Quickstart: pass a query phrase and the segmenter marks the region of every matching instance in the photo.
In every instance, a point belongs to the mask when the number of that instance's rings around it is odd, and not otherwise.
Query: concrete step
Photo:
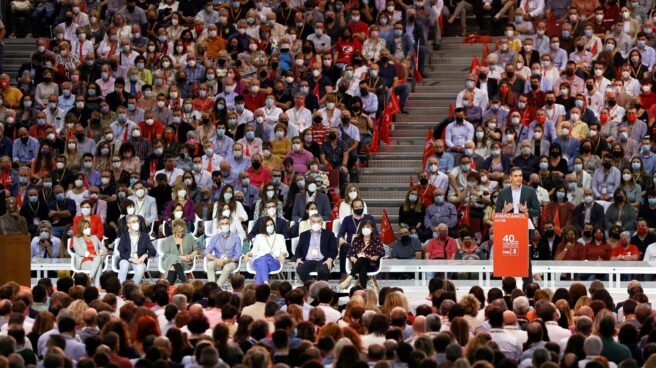
[[[360,169],[361,175],[382,175],[382,176],[390,174],[395,175],[416,175],[418,166],[420,166],[420,162],[417,162],[417,166],[413,167],[397,167],[392,169],[383,167],[369,167]]]
[[[402,191],[406,192],[409,188],[409,176],[404,182],[392,183],[387,183],[383,184],[379,183],[358,183],[358,187],[361,192],[368,191],[372,191],[376,192],[381,190],[394,191]]]
[[[383,160],[374,160],[370,162],[369,167],[374,168],[389,168],[394,171],[398,168],[407,168],[409,167],[414,168],[421,165],[421,160],[395,160],[385,159]]]
[[[417,129],[405,126],[404,125],[403,129],[398,129],[392,132],[391,135],[393,137],[421,137],[425,138],[426,137],[427,129],[423,129],[417,128]]]
[[[426,141],[426,137],[424,136],[422,137],[391,137],[391,141],[393,145],[407,145],[420,146],[417,148],[417,152],[423,152],[423,148]]]
[[[398,191],[381,190],[377,192],[367,191],[362,191],[361,194],[362,198],[366,200],[369,207],[374,203],[370,204],[370,200],[376,200],[376,201],[380,198],[397,201],[400,200],[405,200],[405,196],[407,192],[403,190]]]
[[[395,145],[388,146],[390,147],[386,149],[385,148],[384,152],[407,153],[421,153],[423,150],[423,144],[419,145],[404,145],[399,144]]]
[[[419,152],[413,153],[408,152],[404,153],[393,152],[380,152],[373,154],[373,158],[368,165],[373,166],[373,161],[384,160],[410,160],[419,162],[423,157],[422,153]]]
[[[366,174],[360,176],[360,183],[376,184],[380,184],[385,185],[385,183],[408,183],[405,185],[409,185],[411,176],[414,182],[416,182],[417,174],[420,169],[416,168],[414,173],[410,174],[402,174],[376,175]]]
[[[420,106],[416,104],[412,105],[412,107],[417,107],[439,109],[441,105],[455,104],[455,102],[457,95],[464,87],[464,85],[457,89],[453,87],[453,91],[444,92],[439,86],[417,86],[417,91],[411,94],[412,100],[435,102],[431,105],[427,106]],[[410,103],[405,106],[410,108]]]
[[[419,112],[415,111],[409,115],[397,115],[396,119],[396,123],[417,123],[414,125],[419,125],[418,127],[430,126],[435,124],[442,119],[448,115],[448,104],[447,107],[433,112]],[[408,106],[407,108],[409,112],[410,111]]]

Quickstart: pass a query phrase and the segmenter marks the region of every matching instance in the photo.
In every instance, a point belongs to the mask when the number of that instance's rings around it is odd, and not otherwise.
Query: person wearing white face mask
[[[192,232],[193,226],[193,222],[195,218],[195,202],[190,199],[190,194],[185,184],[183,183],[178,183],[173,187],[172,192],[171,201],[167,203],[166,207],[163,214],[163,218],[169,220],[182,219],[187,223],[187,230]],[[171,234],[170,224],[167,220],[164,227],[164,234],[168,236]]]
[[[251,240],[255,238],[259,232],[260,223],[268,218],[274,219],[275,223],[275,230],[277,234],[281,234],[286,239],[291,238],[290,231],[287,221],[282,217],[282,213],[277,210],[275,200],[266,200],[264,203],[264,207],[263,211],[260,216],[255,222],[252,228],[248,234],[248,239]],[[292,253],[288,247],[288,253]]]
[[[234,195],[235,190],[232,185],[226,183],[218,194],[218,199],[215,203],[212,217],[216,219],[213,226],[213,234],[218,228],[218,219],[222,216],[226,217],[230,216],[236,224],[248,220],[248,216],[241,202],[235,200]],[[229,213],[225,214],[227,205]]]
[[[81,219],[74,228],[77,234],[73,239],[74,261],[76,269],[81,269],[89,272],[89,277],[97,287],[100,285],[100,278],[107,254],[107,249],[96,235],[92,235],[91,226],[88,220]]]
[[[307,202],[314,201],[317,205],[320,214],[324,221],[329,221],[331,208],[329,199],[327,195],[318,191],[318,187],[314,178],[312,177],[307,177],[304,184],[307,189],[304,193],[297,193],[294,199],[292,214],[292,221],[298,222],[301,218]]]
[[[284,236],[280,234],[275,234],[275,224],[273,219],[269,218],[264,218],[260,225],[259,233],[252,242],[252,248],[243,258],[244,262],[248,262],[252,257],[252,265],[255,270],[256,280],[256,284],[268,283],[269,277],[269,272],[281,269],[287,255]]]
[[[144,186],[141,182],[137,182],[133,187],[133,191],[134,195],[128,197],[128,199],[132,201],[134,205],[134,214],[137,215],[142,216],[145,221],[146,226],[150,227],[152,223],[157,220],[157,209],[156,202],[155,198],[147,194],[146,190]]]
[[[311,230],[300,234],[298,244],[294,256],[296,263],[296,270],[300,280],[304,282],[310,279],[310,272],[316,272],[318,280],[328,281],[330,277],[330,271],[337,256],[337,245],[336,240],[332,232],[323,229],[323,222],[320,215],[316,214],[310,217],[311,226]]]
[[[156,251],[147,233],[141,231],[139,217],[135,215],[127,215],[126,219],[128,231],[120,235],[117,249],[118,251],[117,259],[113,260],[119,268],[119,273],[118,277],[121,283],[126,282],[128,271],[133,270],[134,274],[133,280],[138,286],[147,267],[147,259],[156,256]]]
[[[282,207],[283,203],[280,199],[280,192],[276,188],[275,184],[268,182],[263,185],[259,194],[259,198],[255,204],[254,209],[253,218],[257,219],[267,214],[267,210],[265,206],[267,202],[272,201],[274,202],[277,213],[282,214]]]
[[[357,198],[361,198],[361,194],[360,191],[356,185],[350,182],[345,189],[345,195],[339,205],[338,219],[342,220],[346,217],[353,214],[351,206],[352,201]],[[364,213],[367,214],[367,207],[365,202],[364,205]]]
[[[207,261],[207,273],[208,281],[213,282],[217,281],[216,278],[217,270],[221,273],[217,283],[221,288],[226,283],[229,277],[237,267],[240,256],[241,258],[242,243],[241,239],[236,233],[231,231],[230,219],[226,217],[222,217],[219,221],[219,232],[210,239],[205,250]]]

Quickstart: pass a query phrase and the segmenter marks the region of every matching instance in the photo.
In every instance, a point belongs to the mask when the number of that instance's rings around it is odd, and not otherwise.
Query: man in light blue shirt
[[[454,121],[447,125],[446,129],[445,138],[446,144],[449,150],[460,153],[463,152],[465,142],[473,140],[474,134],[474,129],[473,125],[464,119],[465,115],[464,108],[460,107],[455,110],[456,115]]]
[[[606,153],[602,159],[602,166],[596,169],[593,175],[592,182],[592,188],[594,192],[595,198],[599,200],[610,201],[616,188],[619,186],[621,174],[617,167],[612,166],[612,161],[610,153]]]
[[[216,271],[221,271],[221,275],[218,280],[217,284],[222,287],[227,281],[232,272],[237,269],[239,261],[241,257],[241,248],[242,244],[237,232],[230,232],[230,220],[226,217],[222,217],[219,221],[219,232],[212,237],[205,251],[207,259],[207,274],[209,282],[216,282]]]
[[[227,156],[227,160],[230,164],[231,168],[235,171],[240,172],[244,171],[251,166],[251,162],[250,158],[245,156],[243,146],[239,143],[234,143],[232,152]]]
[[[651,176],[654,172],[656,168],[656,155],[652,151],[651,137],[648,135],[642,137],[642,141],[640,158],[641,158],[643,165],[643,169]]]

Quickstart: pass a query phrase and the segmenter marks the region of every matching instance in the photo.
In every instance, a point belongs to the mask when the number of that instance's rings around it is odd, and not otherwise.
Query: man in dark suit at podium
[[[535,230],[531,219],[538,217],[541,213],[540,206],[535,190],[528,186],[522,185],[523,176],[521,167],[512,167],[510,170],[511,185],[500,190],[496,202],[495,212],[500,213],[527,213],[529,217],[529,239],[531,239]],[[528,260],[528,277],[523,279],[524,284],[529,284],[532,280],[532,270],[530,256],[530,252],[527,252]],[[527,248],[531,244],[526,244]]]

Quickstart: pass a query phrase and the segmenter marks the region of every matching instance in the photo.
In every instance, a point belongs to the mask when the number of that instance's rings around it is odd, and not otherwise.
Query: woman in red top
[[[350,29],[345,28],[342,33],[342,38],[341,36],[336,45],[336,51],[335,58],[337,63],[350,64],[353,57],[355,53],[360,51],[362,47],[361,41],[352,37],[352,33]]]
[[[82,219],[73,229],[77,235],[72,240],[72,247],[74,254],[75,268],[88,271],[90,279],[93,280],[96,286],[100,286],[100,279],[107,254],[107,250],[100,239],[91,233],[91,226],[89,221]]]
[[[96,214],[91,214],[93,205],[92,200],[86,199],[81,202],[80,207],[80,211],[78,215],[74,218],[73,223],[73,230],[75,236],[79,236],[78,229],[78,225],[81,220],[85,220],[89,222],[91,230],[91,235],[95,235],[98,239],[102,240],[104,237],[104,228],[102,220],[100,216]]]
[[[612,250],[610,246],[606,242],[604,232],[602,228],[596,228],[593,232],[593,241],[585,245],[583,252],[583,259],[590,261],[606,261],[610,259]]]
[[[557,248],[554,260],[582,260],[584,246],[576,240],[579,236],[577,230],[572,226],[568,226],[563,229],[562,235],[562,239],[563,239]]]

